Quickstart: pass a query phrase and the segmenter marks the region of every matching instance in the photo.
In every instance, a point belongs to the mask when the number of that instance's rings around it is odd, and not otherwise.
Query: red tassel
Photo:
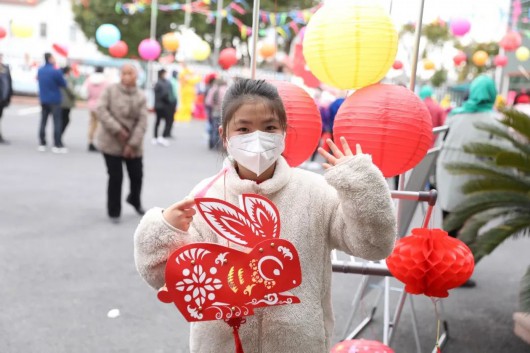
[[[225,321],[233,328],[233,334],[235,346],[235,353],[244,353],[241,341],[238,332],[240,325],[246,321],[244,318],[240,317],[235,317]]]
[[[437,346],[437,353],[442,353],[442,352],[439,346]]]

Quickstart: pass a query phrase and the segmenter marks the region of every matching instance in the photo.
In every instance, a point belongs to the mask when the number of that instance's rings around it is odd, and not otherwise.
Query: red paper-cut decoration
[[[467,56],[464,52],[460,51],[457,55],[454,56],[453,60],[455,65],[458,66],[467,60]]]
[[[284,105],[287,117],[287,133],[285,143],[285,148],[283,155],[290,166],[295,167],[301,164],[310,157],[318,146],[322,132],[322,122],[319,110],[313,99],[304,89],[289,82],[272,80],[269,82],[276,87]]]
[[[448,296],[448,290],[459,286],[466,282],[472,275],[474,267],[474,259],[471,251],[462,241],[451,237],[444,231],[440,229],[432,229],[418,228],[412,230],[412,235],[399,239],[392,253],[386,260],[387,265],[392,275],[405,284],[405,291],[411,294],[424,294],[428,296],[444,298]]]
[[[514,31],[509,31],[501,40],[499,43],[500,47],[507,51],[514,51],[521,46],[522,42],[522,38],[520,34],[518,32]]]
[[[227,70],[238,62],[236,49],[232,48],[225,48],[220,52],[218,62],[219,64],[223,70]]]
[[[67,57],[68,55],[68,50],[66,46],[55,43],[55,44],[52,45],[53,50],[63,57]]]
[[[331,348],[331,353],[394,353],[394,350],[382,343],[378,341],[369,340],[361,339],[354,339],[340,342]]]
[[[302,280],[299,256],[293,244],[284,239],[279,239],[280,231],[279,213],[275,205],[263,196],[251,194],[242,194],[240,198],[241,209],[225,201],[212,198],[196,198],[195,203],[200,214],[217,234],[231,242],[251,249],[248,253],[214,243],[196,243],[183,246],[171,254],[167,261],[165,276],[166,284],[158,293],[158,298],[164,303],[174,303],[187,321],[225,320],[232,328],[237,352],[242,352],[238,331],[239,326],[244,323],[244,316],[253,315],[255,308],[300,303],[299,298],[287,292],[300,285]]]
[[[372,155],[373,162],[382,172],[385,177],[391,177],[404,172],[416,166],[423,158],[432,144],[432,121],[426,106],[416,95],[406,88],[398,85],[376,84],[358,90],[344,101],[335,117],[333,132],[335,141],[339,141],[339,136],[344,136],[352,148],[359,143],[363,152]]]
[[[125,42],[120,40],[113,45],[109,48],[109,54],[114,57],[119,58],[125,57],[127,55],[128,51],[128,46]]]
[[[392,66],[394,70],[399,70],[403,68],[403,63],[399,60],[395,60]]]

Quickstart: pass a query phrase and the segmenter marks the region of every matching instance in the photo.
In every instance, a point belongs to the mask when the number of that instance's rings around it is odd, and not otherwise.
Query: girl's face
[[[279,119],[270,107],[262,101],[258,100],[254,100],[244,104],[235,111],[231,120],[228,122],[226,134],[226,138],[223,139],[223,143],[226,147],[227,142],[232,136],[252,133],[259,130],[263,132],[272,133],[283,134],[284,132],[281,126]],[[222,127],[219,127],[220,136],[224,136]]]

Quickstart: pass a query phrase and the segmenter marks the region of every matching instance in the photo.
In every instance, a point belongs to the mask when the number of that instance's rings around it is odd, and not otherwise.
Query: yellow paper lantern
[[[530,50],[526,47],[520,47],[516,50],[515,54],[516,58],[521,62],[526,61],[530,58]]]
[[[208,43],[203,40],[201,40],[195,47],[192,51],[192,55],[193,59],[198,61],[202,61],[206,60],[209,56],[211,52],[211,49]]]
[[[435,64],[432,60],[428,59],[424,59],[423,62],[423,66],[425,70],[431,70],[435,69]]]
[[[480,51],[475,52],[472,57],[472,60],[475,65],[480,67],[485,65],[489,58],[489,57],[488,53],[482,50],[478,50]]]
[[[357,89],[380,81],[391,67],[395,59],[397,49],[398,37],[395,27],[387,13],[383,8],[370,2],[334,1],[325,4],[314,14],[306,28],[303,43],[303,53],[310,71],[321,81],[335,87],[342,89]]]
[[[27,38],[32,36],[33,34],[33,27],[29,24],[12,22],[11,27],[11,31],[13,35],[14,36],[20,38]]]
[[[179,40],[176,34],[174,33],[168,33],[162,36],[162,44],[165,50],[169,51],[170,52],[174,52],[178,50],[179,46]]]

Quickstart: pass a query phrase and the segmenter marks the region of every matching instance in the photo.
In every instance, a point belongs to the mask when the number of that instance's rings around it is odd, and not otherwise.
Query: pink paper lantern
[[[507,65],[508,61],[508,57],[504,55],[500,54],[494,57],[494,65],[500,67],[504,67]]]
[[[0,39],[1,39],[5,38],[7,34],[6,30],[2,27],[0,27]]]
[[[380,342],[376,341],[361,339],[354,339],[340,342],[331,348],[331,353],[394,353],[394,350]]]
[[[470,31],[471,25],[471,23],[466,19],[460,18],[456,18],[458,19],[451,20],[450,23],[450,28],[453,35],[458,36],[462,36],[466,34]]]
[[[140,57],[145,60],[154,60],[158,58],[161,52],[161,47],[159,43],[155,40],[151,39],[148,38],[141,41],[139,45],[138,50]]]
[[[502,38],[499,44],[504,50],[509,51],[514,51],[521,46],[522,43],[522,39],[520,34],[519,33],[514,31],[510,31]]]
[[[394,68],[392,69],[399,70],[403,68],[403,63],[401,61],[397,60],[395,60],[392,67]]]
[[[383,84],[375,84],[358,90],[344,101],[335,118],[333,131],[335,142],[343,135],[353,149],[357,143],[361,146],[363,152],[372,155],[373,162],[382,172],[385,177],[391,177],[403,173],[417,165],[423,158],[432,144],[432,120],[425,104],[412,92],[403,86]]]

